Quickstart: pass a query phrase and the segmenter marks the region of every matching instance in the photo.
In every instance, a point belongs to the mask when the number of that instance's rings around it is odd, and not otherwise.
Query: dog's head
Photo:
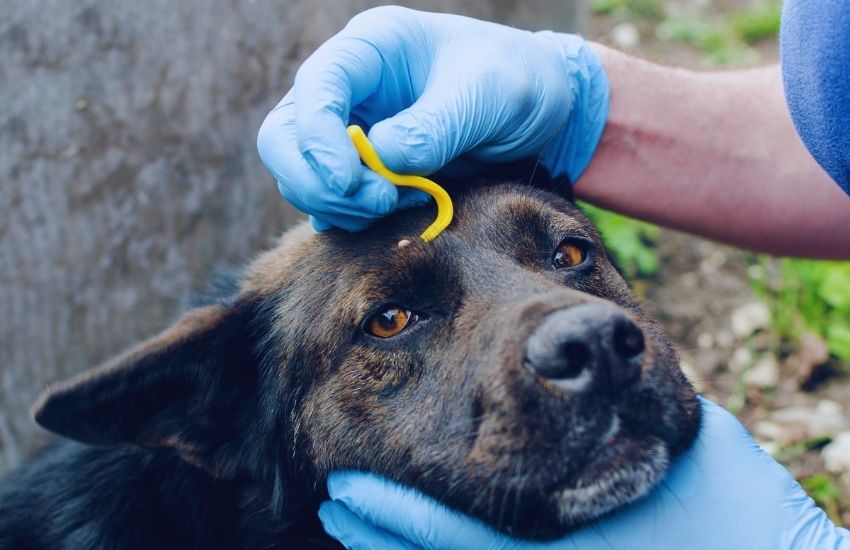
[[[415,237],[432,220],[433,208],[403,211],[359,234],[336,232],[316,235],[304,225],[287,233],[278,247],[262,255],[245,273],[239,294],[230,302],[193,310],[165,332],[104,367],[50,390],[36,406],[35,417],[45,428],[94,445],[128,443],[171,450],[218,477],[250,479],[267,489],[278,504],[322,497],[324,479],[331,470],[366,469],[414,487],[505,532],[532,538],[553,537],[645,494],[663,476],[670,461],[692,442],[700,418],[693,390],[680,371],[668,338],[639,308],[620,275],[610,263],[597,232],[571,202],[529,187],[496,185],[456,195],[456,217],[450,228],[429,245]]]

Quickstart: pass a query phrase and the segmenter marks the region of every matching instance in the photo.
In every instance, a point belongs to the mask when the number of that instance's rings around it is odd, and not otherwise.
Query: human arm
[[[720,72],[698,72],[659,66],[597,44],[593,46],[607,73],[611,94],[608,123],[590,164],[574,188],[576,196],[615,211],[738,246],[772,254],[827,258],[850,258],[850,200],[813,159],[796,134],[786,107],[778,66],[758,69]]]
[[[688,548],[694,550],[724,548],[817,550],[850,549],[850,532],[832,524],[785,469],[759,447],[733,415],[703,399],[703,423],[699,436],[692,448],[676,461],[663,483],[644,499],[561,540],[543,544],[514,540],[491,530],[479,522],[450,510],[425,496],[369,474],[347,473],[333,475],[329,482],[330,501],[323,504],[320,513],[326,531],[350,548],[496,548],[507,550],[610,548]]]

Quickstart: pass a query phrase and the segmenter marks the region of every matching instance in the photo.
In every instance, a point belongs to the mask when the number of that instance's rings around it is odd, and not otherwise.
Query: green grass
[[[850,262],[836,262],[790,259],[775,260],[764,256],[753,260],[760,268],[761,277],[750,277],[750,282],[757,294],[771,308],[773,328],[783,341],[796,342],[804,332],[811,331],[823,337],[830,353],[843,362],[850,363]]]
[[[717,13],[716,8],[685,6],[670,1],[670,10],[659,0],[591,0],[591,8],[594,13],[611,15],[622,21],[647,22],[655,25],[656,36],[663,41],[675,42],[688,45],[698,51],[707,65],[718,66],[731,66],[752,64],[758,60],[758,53],[751,47],[764,40],[775,37],[780,30],[781,0],[751,0],[749,5]]]
[[[599,14],[619,14],[627,18],[632,19],[657,20],[662,18],[664,14],[663,6],[661,0],[591,0],[590,7],[593,12]]]
[[[807,492],[837,525],[842,525],[841,516],[839,510],[839,500],[841,497],[841,492],[828,474],[820,473],[799,480],[802,486]]]
[[[811,451],[819,450],[831,442],[831,438],[826,436],[820,436],[803,440],[786,446],[779,449],[774,453],[774,457],[777,461],[785,463],[793,460],[797,458],[801,455]]]
[[[630,218],[584,203],[579,203],[582,209],[594,223],[599,230],[607,247],[628,279],[633,279],[641,277],[649,277],[655,274],[659,268],[659,258],[654,246],[659,230],[657,226]]]
[[[781,8],[781,2],[777,0],[761,0],[751,7],[731,12],[726,18],[729,25],[737,38],[751,45],[759,42],[765,39],[777,36],[780,28]]]
[[[737,65],[751,63],[756,60],[756,54],[748,45],[740,41],[729,26],[723,20],[715,21],[694,18],[676,17],[670,17],[659,24],[657,35],[664,40],[686,44],[697,50],[702,54],[704,62],[709,65]]]

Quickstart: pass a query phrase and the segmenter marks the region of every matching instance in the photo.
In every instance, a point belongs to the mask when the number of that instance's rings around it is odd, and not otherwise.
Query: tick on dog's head
[[[455,194],[456,217],[450,228],[429,245],[414,238],[433,217],[433,208],[402,211],[358,235],[339,232],[316,234],[303,225],[285,234],[279,246],[259,257],[248,270],[233,301],[194,310],[170,329],[112,363],[49,391],[34,408],[37,422],[58,433],[93,444],[131,444],[168,449],[219,477],[250,479],[283,504],[321,498],[325,476],[337,469],[369,470],[414,487],[505,532],[524,537],[554,537],[645,494],[662,478],[671,460],[692,442],[699,423],[699,406],[666,336],[638,307],[627,286],[608,259],[596,230],[572,203],[547,192],[525,186],[495,185]],[[407,247],[396,246],[402,238],[414,241]]]

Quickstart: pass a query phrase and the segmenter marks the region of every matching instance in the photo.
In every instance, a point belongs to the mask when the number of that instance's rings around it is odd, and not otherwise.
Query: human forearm
[[[777,254],[829,258],[850,258],[850,197],[846,196],[810,156],[795,133],[786,109],[778,67],[742,71],[701,73],[657,66],[598,45],[593,45],[607,72],[611,88],[610,116],[595,156],[574,189],[580,198],[623,213],[746,248]]]

